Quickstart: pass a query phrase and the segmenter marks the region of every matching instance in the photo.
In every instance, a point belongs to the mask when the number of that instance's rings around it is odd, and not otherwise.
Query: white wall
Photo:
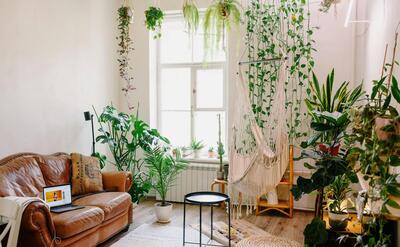
[[[357,62],[361,64],[361,68],[357,72],[357,77],[365,80],[365,88],[367,92],[371,92],[372,85],[371,81],[380,78],[381,70],[383,62],[386,43],[389,44],[389,48],[386,61],[388,62],[392,59],[396,28],[400,22],[400,1],[396,0],[386,0],[382,1],[368,0],[359,1],[358,11],[360,12],[357,18],[361,20],[364,19],[370,22],[366,24],[352,24],[357,26],[357,44],[359,47],[359,51],[357,55]],[[394,74],[399,78],[399,67],[397,66]],[[397,50],[397,58],[399,59],[400,41]]]
[[[46,153],[61,151],[70,152],[75,151],[91,154],[91,141],[90,124],[84,121],[83,112],[91,109],[92,104],[99,109],[111,101],[118,105],[119,99],[119,90],[116,57],[116,12],[119,2],[106,0],[66,0],[62,1],[44,0],[0,0],[0,140],[0,158],[13,153],[27,151]]]

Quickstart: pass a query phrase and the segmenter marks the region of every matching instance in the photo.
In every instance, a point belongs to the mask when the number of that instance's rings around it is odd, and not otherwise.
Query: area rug
[[[134,230],[123,237],[111,246],[114,247],[129,247],[133,246],[148,247],[182,247],[183,228],[167,225],[154,223],[152,224],[144,224]],[[187,225],[186,230],[186,241],[195,242],[199,242],[199,232]],[[203,234],[202,239],[203,243],[209,242],[209,238]],[[215,244],[219,244],[213,241],[209,243]]]
[[[231,222],[231,245],[234,247],[302,247],[303,245],[295,241],[274,236],[258,227],[245,220],[239,220],[241,219]],[[219,243],[224,245],[228,245],[228,225],[222,221],[214,223],[213,235],[213,239]],[[202,233],[209,237],[211,236],[211,229],[209,225],[202,224]],[[195,224],[197,225],[192,225],[193,228],[199,230],[199,224]]]
[[[231,246],[235,247],[244,239],[253,236],[272,236],[272,235],[245,220],[239,220],[235,220],[231,222]],[[228,225],[224,222],[220,221],[214,223],[213,232],[213,239],[219,243],[224,245],[228,245]],[[206,224],[202,224],[202,233],[208,237],[212,236],[211,235],[211,230],[210,225]],[[194,229],[199,230],[199,223],[191,225]]]

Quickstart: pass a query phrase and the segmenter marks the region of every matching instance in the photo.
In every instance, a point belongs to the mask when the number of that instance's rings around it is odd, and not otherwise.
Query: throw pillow
[[[99,160],[94,157],[86,156],[76,153],[71,153],[72,167],[72,176],[71,180],[72,186],[72,195],[76,195],[103,191],[102,177]]]

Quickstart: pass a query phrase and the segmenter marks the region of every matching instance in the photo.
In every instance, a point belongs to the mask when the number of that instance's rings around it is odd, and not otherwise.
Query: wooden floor
[[[260,216],[245,216],[244,219],[266,231],[274,235],[294,240],[303,243],[303,231],[305,226],[313,219],[313,212],[295,211],[293,219],[276,213],[270,213]],[[128,231],[129,232],[146,223],[150,224],[154,222],[155,218],[153,206],[156,201],[151,199],[141,202],[134,210],[133,217],[133,222]],[[170,225],[182,227],[183,221],[183,204],[176,203],[174,204],[173,217]],[[195,206],[187,206],[186,218],[188,224],[199,223],[199,208]],[[215,210],[214,211],[214,220],[217,221],[219,220],[226,221],[227,217],[225,211],[220,208]],[[118,235],[101,245],[104,247],[109,246],[116,241],[127,234],[127,232]],[[210,220],[209,214],[209,210],[203,208],[203,220],[208,224]]]

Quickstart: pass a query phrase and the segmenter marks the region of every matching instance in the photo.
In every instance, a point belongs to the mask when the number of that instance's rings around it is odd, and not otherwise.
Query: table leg
[[[211,205],[211,240],[213,240],[213,205]]]
[[[230,200],[229,198],[227,202],[228,204],[228,231],[229,243],[229,247],[231,247],[231,205]]]
[[[184,200],[184,208],[183,223],[183,246],[185,246],[185,228],[186,222],[185,224],[186,218],[186,200]]]
[[[202,233],[202,205],[200,204],[200,223],[199,230],[200,228],[199,233],[200,231],[199,236],[199,240],[200,238],[199,245],[201,247],[202,245],[202,237],[201,239]]]

